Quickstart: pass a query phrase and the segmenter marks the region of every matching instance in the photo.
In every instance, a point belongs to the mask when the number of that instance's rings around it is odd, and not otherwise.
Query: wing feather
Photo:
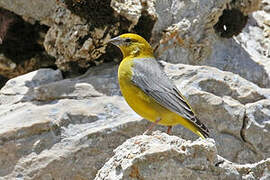
[[[153,98],[161,105],[178,114],[193,123],[202,133],[205,137],[209,137],[209,132],[207,128],[197,119],[191,108],[188,104],[183,96],[174,84],[161,69],[161,68],[156,59],[152,58],[143,59],[139,58],[134,60],[132,80],[133,84],[142,89],[145,93]]]

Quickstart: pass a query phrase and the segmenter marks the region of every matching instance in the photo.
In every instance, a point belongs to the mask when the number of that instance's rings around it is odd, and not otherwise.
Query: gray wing
[[[209,133],[208,129],[196,118],[192,110],[183,97],[177,88],[174,84],[161,69],[160,65],[158,63],[155,58],[139,59],[139,58],[134,60],[133,74],[132,79],[133,84],[143,90],[147,94],[153,98],[161,105],[178,114],[186,119],[191,121],[194,125],[198,127],[204,136],[208,137]]]

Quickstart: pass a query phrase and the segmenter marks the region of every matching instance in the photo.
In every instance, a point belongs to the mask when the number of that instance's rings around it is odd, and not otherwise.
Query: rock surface
[[[269,179],[270,133],[270,63],[269,18],[270,0],[206,0],[202,1],[172,0],[104,0],[98,1],[76,0],[40,0],[12,1],[0,0],[0,13],[4,14],[0,19],[0,84],[7,82],[0,92],[0,179],[97,179],[154,179],[164,178],[171,179],[207,179]],[[155,132],[153,136],[136,136],[143,133],[150,123],[138,116],[130,109],[121,95],[117,80],[117,64],[108,63],[95,67],[91,67],[86,74],[74,78],[75,75],[84,73],[88,67],[110,61],[118,61],[121,57],[119,49],[106,44],[108,39],[124,32],[134,32],[143,36],[153,45],[165,71],[174,81],[189,102],[201,121],[209,128],[212,140],[203,141],[189,131],[180,126],[173,127],[172,136]],[[14,78],[13,77],[44,66],[56,66],[61,70],[42,69]],[[33,48],[27,45],[33,44],[42,48],[32,52]],[[157,126],[154,128],[166,132],[166,127]],[[7,55],[7,52],[15,52],[16,58]],[[25,53],[32,53],[30,57],[25,58]],[[192,140],[187,141],[180,138]]]
[[[48,25],[50,28],[46,35],[44,43],[44,47],[48,53],[56,59],[55,65],[62,70],[82,74],[87,68],[93,64],[99,64],[105,61],[111,61],[120,56],[119,52],[110,46],[107,48],[106,42],[112,37],[125,32],[135,32],[152,41],[152,45],[156,46],[161,43],[160,47],[156,51],[157,56],[169,62],[213,66],[220,69],[233,72],[255,83],[261,87],[269,87],[270,83],[268,63],[269,45],[264,39],[268,37],[268,18],[267,7],[268,1],[255,0],[251,1],[247,0],[236,1],[226,0],[209,0],[203,1],[197,0],[191,1],[165,0],[137,1],[125,0],[126,1],[112,0],[93,1],[82,0],[78,1],[70,0],[57,1],[59,0],[36,1],[28,0],[22,3],[17,0],[11,3],[4,0],[0,1],[0,6],[24,17],[24,19],[30,19],[39,23]],[[255,46],[261,52],[254,57],[253,51]],[[259,9],[258,13],[250,14]],[[238,37],[230,38],[239,34],[242,33]],[[232,21],[230,20],[236,17],[240,17]],[[255,70],[250,72],[250,68]]]
[[[22,1],[18,0],[8,1],[4,0],[0,0],[0,7],[2,7],[17,14],[22,16],[40,21],[41,21],[42,24],[45,24],[50,25],[52,20],[51,17],[57,7],[56,5],[55,7],[55,0],[25,0],[22,4]]]
[[[46,26],[39,25],[38,23],[33,23],[27,22],[21,17],[15,14],[0,7],[0,75],[8,79],[13,78],[19,75],[27,73],[42,67],[54,66],[54,59],[47,54],[44,50],[42,43],[39,43],[43,41],[44,37],[43,37],[47,30]]]
[[[122,180],[143,179],[147,180],[164,179],[172,180],[176,179],[180,180],[191,179],[189,180],[206,179],[232,179],[230,180],[239,179],[266,179],[270,177],[270,158],[254,164],[244,165],[235,164],[225,160],[217,154],[217,150],[214,141],[210,139],[205,140],[199,139],[193,142],[184,140],[175,136],[170,136],[164,133],[156,132],[151,136],[137,136],[128,140],[114,150],[115,155],[100,169],[96,176],[95,180],[112,180],[117,179]]]
[[[266,33],[268,28],[264,25],[267,21],[260,17],[268,18],[269,14],[263,9],[252,14],[248,18],[244,15],[260,8],[260,1],[230,1],[210,1],[192,1],[192,3],[183,5],[177,5],[178,9],[171,9],[171,11],[166,12],[161,8],[157,10],[158,17],[162,17],[155,25],[153,31],[155,34],[160,35],[161,29],[167,28],[166,32],[161,40],[161,45],[156,53],[160,58],[173,63],[180,63],[199,65],[204,65],[216,67],[222,70],[229,71],[238,74],[246,79],[255,83],[261,87],[270,87],[269,68],[269,58],[268,53],[270,46]],[[165,1],[158,1],[163,8],[167,3],[167,7],[173,7],[174,1],[167,2]],[[238,20],[234,19],[233,23],[230,19],[241,16],[241,12],[231,10],[239,7],[243,14],[243,18]],[[196,11],[191,11],[196,14],[188,16],[190,9],[196,9]],[[226,33],[231,39],[219,37]],[[204,4],[215,4],[215,8],[210,7]],[[220,23],[221,29],[216,29],[217,23]],[[176,17],[170,20],[166,17]],[[224,4],[229,3],[229,7]],[[198,7],[208,7],[209,9]],[[233,30],[237,30],[234,35]],[[258,14],[264,14],[259,17]],[[253,52],[257,49],[256,53]],[[226,29],[224,32],[224,26]]]
[[[114,149],[128,139],[136,135],[142,134],[149,125],[147,121],[142,119],[131,110],[120,95],[117,79],[117,67],[113,64],[105,64],[92,69],[81,77],[70,79],[63,79],[60,71],[42,69],[8,81],[0,92],[0,114],[1,118],[0,122],[0,163],[1,167],[0,177],[11,179],[17,177],[28,179],[39,179],[47,176],[55,179],[78,178],[93,179],[97,172],[112,155]],[[221,71],[215,68],[185,65],[181,64],[175,65],[162,62],[166,73],[171,77],[190,103],[200,118],[210,129],[211,137],[215,139],[218,154],[231,161],[242,163],[255,163],[269,157],[269,104],[270,90],[261,88],[233,73]],[[183,138],[195,140],[197,136],[180,126],[175,126],[172,134]],[[166,127],[159,126],[155,128],[166,132]]]

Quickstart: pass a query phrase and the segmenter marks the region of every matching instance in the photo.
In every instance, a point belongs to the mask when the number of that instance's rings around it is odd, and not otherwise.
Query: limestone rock
[[[259,159],[261,160],[265,157],[269,157],[269,152],[262,150],[269,147],[269,137],[264,135],[257,143],[262,144],[264,148],[260,149],[251,146],[257,146],[254,140],[251,144],[244,142],[245,138],[241,133],[247,128],[243,125],[246,121],[247,112],[249,112],[249,116],[262,121],[267,124],[267,120],[263,120],[262,116],[258,116],[255,112],[248,109],[250,105],[261,101],[267,104],[269,100],[270,90],[261,88],[254,84],[242,78],[238,75],[228,72],[221,71],[207,66],[192,66],[179,64],[175,65],[163,63],[166,71],[186,96],[191,105],[201,121],[206,123],[216,141],[218,150],[221,155],[230,161],[243,163],[246,162],[254,162]],[[262,127],[262,129],[256,128],[249,129],[252,133],[257,134],[267,133],[269,131],[267,126]],[[267,111],[267,105],[266,106],[264,111]],[[186,137],[182,134],[181,132],[181,137]]]
[[[0,179],[95,179],[114,178],[139,179],[143,177],[151,179],[154,174],[156,180],[161,177],[175,179],[197,178],[210,179],[269,179],[269,149],[270,145],[269,126],[270,98],[269,62],[268,1],[264,0],[260,7],[259,0],[250,1],[210,0],[200,1],[158,0],[154,1],[107,0],[97,1],[77,0],[45,1],[24,1],[29,7],[21,9],[19,2],[15,0],[12,4],[0,0],[0,6],[19,14],[33,24],[43,23],[50,26],[44,38],[37,44],[42,44],[50,55],[56,58],[56,65],[61,70],[82,73],[92,64],[99,64],[105,61],[116,61],[120,56],[120,52],[106,43],[108,39],[124,32],[133,32],[141,34],[154,45],[161,43],[156,52],[163,59],[168,62],[201,65],[195,66],[162,62],[166,73],[173,79],[177,86],[186,97],[199,118],[210,130],[212,140],[197,140],[197,136],[180,126],[173,127],[172,134],[195,142],[188,141],[156,132],[153,136],[139,136],[129,139],[144,132],[149,123],[134,113],[128,106],[121,95],[117,81],[117,65],[111,63],[92,68],[83,76],[64,79],[59,70],[43,69],[9,80],[0,92]],[[0,56],[0,68],[15,70],[18,66],[14,67],[13,60],[4,56]],[[230,21],[235,14],[240,15],[234,22]],[[154,129],[165,131],[166,127],[158,126]],[[260,11],[247,15],[259,7]],[[123,145],[116,149],[113,157],[113,150],[126,141]],[[27,63],[21,67],[33,67]],[[29,8],[32,3],[36,3],[34,7]]]
[[[94,177],[98,169],[101,168],[106,159],[110,158],[112,154],[112,150],[128,138],[141,133],[145,128],[146,122],[129,109],[129,108],[121,96],[111,96],[114,94],[119,94],[119,89],[116,85],[116,69],[106,65],[101,68],[104,70],[101,74],[100,68],[95,71],[91,71],[88,76],[75,79],[69,79],[63,80],[60,71],[44,69],[9,80],[5,87],[1,89],[1,98],[2,103],[0,107],[1,124],[0,127],[0,144],[1,148],[0,153],[0,177],[7,179],[23,178],[24,179],[41,179],[47,177],[51,177],[55,179],[70,179]],[[102,84],[106,81],[106,85]]]
[[[29,73],[15,78],[8,81],[4,87],[0,90],[0,104],[3,105],[12,104],[17,103],[23,101],[30,101],[34,99],[34,95],[33,92],[35,88],[40,86],[43,84],[47,84],[56,81],[62,80],[62,75],[60,71],[58,70],[55,71],[50,69],[40,69],[40,70]]]
[[[77,1],[66,0],[59,3],[59,8],[52,17],[55,22],[49,30],[45,38],[44,46],[47,52],[56,58],[56,64],[59,69],[66,71],[79,71],[87,68],[92,64],[100,64],[104,61],[111,61],[115,58],[120,56],[119,51],[114,47],[112,49],[106,48],[108,46],[107,41],[113,37],[127,31],[132,31],[141,34],[147,39],[149,39],[151,35],[151,31],[155,18],[153,1],[146,1],[146,3],[142,3],[141,1],[119,1],[115,0],[109,1],[85,1],[87,0]]]
[[[47,52],[56,59],[56,63],[57,67],[64,71],[72,72],[82,74],[87,68],[93,64],[100,64],[106,61],[113,61],[121,56],[119,51],[107,44],[108,39],[125,32],[135,32],[150,40],[155,47],[161,43],[155,54],[167,62],[214,66],[222,70],[233,72],[255,83],[261,87],[269,87],[270,83],[269,77],[268,58],[268,43],[263,38],[268,37],[267,28],[263,29],[254,23],[261,24],[260,20],[256,17],[254,22],[252,15],[246,16],[261,7],[264,12],[263,7],[267,7],[267,1],[264,1],[260,7],[261,0],[255,0],[251,1],[245,0],[238,1],[222,0],[208,0],[204,1],[196,0],[192,1],[164,0],[139,1],[123,0],[125,1],[113,0],[92,1],[82,0],[78,1],[72,0],[68,0],[58,1],[54,0],[44,1],[34,1],[28,0],[23,3],[17,1],[10,3],[6,1],[0,1],[0,6],[5,8],[22,16],[26,19],[33,19],[38,22],[47,24],[50,28],[46,35],[44,45]],[[261,55],[253,54],[253,46],[257,46],[258,51],[263,51]],[[246,38],[250,42],[246,50],[245,43]],[[254,44],[254,33],[259,37]],[[249,33],[249,26],[255,26]],[[237,38],[230,38],[237,35],[243,31]],[[267,27],[268,20],[266,18],[265,23]],[[22,3],[24,8],[20,8]],[[230,21],[233,17],[235,21]],[[249,69],[255,69],[253,72]],[[258,34],[265,34],[262,36]]]
[[[63,79],[59,70],[43,69],[9,80],[0,92],[1,103],[0,108],[0,167],[0,177],[7,179],[12,179],[20,177],[26,179],[41,179],[41,177],[50,177],[56,179],[75,178],[93,179],[97,172],[112,155],[114,149],[128,139],[144,132],[150,123],[137,115],[129,108],[124,99],[120,95],[117,79],[117,67],[113,64],[105,64],[91,69],[83,76],[70,79]],[[270,94],[269,89],[263,89],[233,73],[221,71],[215,68],[185,65],[181,64],[176,65],[163,62],[164,70],[175,82],[178,87],[188,100],[201,121],[205,123],[210,130],[211,137],[215,139],[216,145],[212,147],[219,155],[233,162],[247,163],[254,163],[269,157],[268,115]],[[173,127],[172,134],[187,139],[196,140],[197,136],[180,126]],[[158,126],[154,128],[166,132],[166,127]]]
[[[269,171],[270,159],[265,160],[255,164],[245,165],[236,164],[229,162],[218,156],[214,141],[211,139],[204,140],[200,139],[193,142],[184,140],[178,137],[168,135],[164,133],[156,132],[151,136],[137,136],[128,140],[120,146],[114,150],[115,155],[100,169],[96,176],[95,180],[119,180],[123,179],[127,180],[132,179],[143,179],[147,180],[162,179],[166,179],[170,180],[177,179],[181,180],[188,179],[251,179],[260,179],[269,178]]]
[[[269,99],[266,99],[255,102],[256,103],[251,103],[246,105],[246,117],[245,117],[243,126],[244,126],[243,130],[243,134],[245,141],[246,141],[252,145],[254,149],[261,157],[262,158],[266,158],[270,156],[269,149],[270,145],[269,141],[270,137],[269,131],[270,133],[270,103]],[[246,155],[241,155],[244,156]]]
[[[43,36],[46,32],[46,26],[43,26],[37,23],[32,24],[26,21],[21,17],[11,12],[4,9],[0,8],[0,64],[0,75],[1,75],[9,79],[32,71],[42,67],[54,66],[54,59],[47,54],[42,46]],[[27,36],[27,40],[25,39]]]
[[[56,5],[55,7],[55,0],[26,0],[22,2],[23,1],[18,0],[8,1],[4,0],[0,0],[0,7],[2,7],[17,14],[25,17],[34,19],[40,21],[44,24],[48,24],[47,25],[51,24],[51,20],[52,22],[51,16],[54,12],[57,7]]]
[[[241,0],[237,1],[231,1],[230,6],[231,9],[236,8],[234,9],[239,9],[241,11],[246,15],[248,15],[248,14],[253,12],[259,9],[261,4],[260,5],[261,1],[262,0],[255,0],[251,1],[247,0]]]
[[[154,26],[152,36],[155,42],[160,43],[156,53],[159,58],[169,62],[178,63],[213,66],[225,71],[229,71],[239,75],[246,79],[255,83],[261,87],[269,87],[270,83],[269,72],[269,60],[268,53],[269,46],[264,35],[267,32],[256,24],[262,24],[258,18],[252,18],[259,12],[255,12],[249,16],[245,15],[259,9],[260,5],[260,0],[250,1],[215,1],[211,0],[205,1],[191,1],[187,3],[184,1],[178,1],[157,1],[156,5],[157,21]],[[254,54],[254,48],[264,53]],[[263,16],[267,18],[266,12]],[[213,3],[215,8],[212,7]]]
[[[75,72],[83,68],[89,67],[89,63],[97,59],[105,53],[105,44],[111,37],[110,33],[117,30],[118,25],[113,28],[104,25],[104,27],[95,27],[94,25],[88,24],[86,20],[73,13],[69,10],[61,7],[54,17],[56,24],[51,27],[47,33],[45,37],[44,46],[47,52],[52,56],[56,57],[56,64],[59,69],[66,71],[73,71]],[[90,32],[89,29],[94,29]]]

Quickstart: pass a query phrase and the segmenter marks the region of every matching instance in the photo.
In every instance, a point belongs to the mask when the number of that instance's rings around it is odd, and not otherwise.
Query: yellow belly
[[[118,74],[118,78],[122,94],[129,105],[135,112],[144,118],[150,121],[154,122],[158,119],[160,118],[161,119],[158,124],[164,125],[167,126],[173,126],[181,123],[178,121],[186,121],[186,120],[182,118],[182,117],[162,106],[158,103],[152,98],[144,93],[142,90],[135,86],[131,83],[132,74],[131,73],[132,61],[125,61],[127,62],[122,62],[119,67]]]
[[[159,124],[167,126],[173,126],[179,124],[190,130],[201,137],[204,138],[204,137],[196,126],[188,120],[173,112],[161,105],[155,100],[151,97],[146,94],[140,89],[136,86],[131,83],[132,75],[132,71],[133,61],[127,58],[122,61],[119,67],[118,72],[118,78],[122,94],[129,105],[135,112],[144,118],[152,122],[154,122],[160,118]]]
[[[148,96],[142,91],[138,88],[132,85],[128,85],[130,86],[122,86],[121,91],[125,99],[131,108],[138,114],[144,118],[150,121],[154,122],[158,119],[161,119],[158,124],[164,125],[167,126],[173,126],[179,124],[179,121],[181,117],[172,112],[160,105],[154,100],[150,97]]]

